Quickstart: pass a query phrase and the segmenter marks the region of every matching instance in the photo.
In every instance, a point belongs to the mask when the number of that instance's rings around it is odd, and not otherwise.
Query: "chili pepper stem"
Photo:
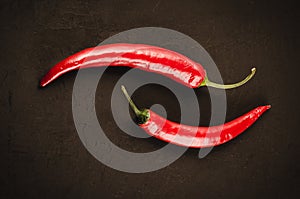
[[[252,67],[251,72],[246,78],[239,82],[232,84],[225,85],[219,84],[212,82],[206,77],[205,76],[205,80],[201,83],[199,87],[206,86],[208,86],[221,89],[230,89],[235,88],[241,86],[247,82],[255,75],[256,69],[257,68],[253,68]]]
[[[138,118],[138,122],[141,124],[143,124],[147,122],[149,118],[150,117],[149,112],[147,109],[139,110],[130,97],[124,85],[121,85],[121,89],[123,93],[127,99],[130,105],[130,106],[135,113]]]

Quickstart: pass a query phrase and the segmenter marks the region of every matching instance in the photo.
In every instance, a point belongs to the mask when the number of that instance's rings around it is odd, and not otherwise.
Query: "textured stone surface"
[[[290,1],[279,2],[273,1],[120,1],[111,0],[103,1],[59,0],[20,1],[0,1],[1,25],[0,115],[1,131],[0,135],[1,157],[1,198],[98,198],[103,195],[112,198],[221,198],[288,198],[297,192],[296,186],[299,181],[299,148],[297,147],[299,114],[298,97],[299,87],[297,70],[299,65],[298,36],[299,14],[295,4]],[[179,159],[169,166],[156,172],[141,174],[129,174],[113,170],[101,164],[88,153],[80,141],[73,123],[71,102],[72,98],[72,88],[76,73],[67,74],[43,90],[38,88],[38,81],[52,65],[69,55],[87,47],[94,46],[111,35],[131,28],[154,26],[170,28],[187,34],[204,46],[214,59],[219,68],[225,82],[239,81],[242,75],[248,74],[250,67],[254,65],[258,68],[255,78],[244,87],[227,92],[228,107],[227,120],[231,120],[258,105],[271,104],[273,108],[244,134],[231,142],[216,148],[204,159],[197,159],[198,150],[190,149]],[[115,125],[110,110],[110,96],[115,82],[129,69],[123,68],[115,68],[107,71],[100,83],[103,89],[97,93],[96,105],[99,117],[111,140],[122,148],[137,152],[150,151],[161,147],[165,144],[155,139],[135,139],[124,133]],[[148,107],[155,103],[160,103],[165,106],[169,118],[176,121],[180,120],[180,111],[172,93],[166,89],[155,85],[148,85],[135,92],[135,99],[141,106]],[[209,96],[206,88],[195,90],[201,107],[201,124],[206,125],[209,120]]]

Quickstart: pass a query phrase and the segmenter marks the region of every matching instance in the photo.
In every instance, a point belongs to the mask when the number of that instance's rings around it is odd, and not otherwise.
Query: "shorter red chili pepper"
[[[129,102],[131,107],[134,111],[139,121],[139,125],[145,132],[154,137],[167,142],[181,146],[195,148],[202,148],[216,146],[227,142],[239,135],[252,125],[263,113],[271,107],[270,105],[260,106],[237,118],[231,121],[221,125],[208,127],[188,126],[189,125],[180,124],[170,121],[160,116],[154,112],[148,109],[139,110],[133,102],[127,92],[124,86],[122,86],[122,90]]]
[[[206,73],[201,64],[193,61],[185,56],[173,51],[159,47],[141,44],[134,44],[118,43],[116,44],[111,44],[85,49],[63,60],[50,69],[48,73],[44,76],[40,82],[40,86],[44,87],[65,73],[74,70],[86,68],[109,66],[126,66],[160,74],[170,78],[186,86],[193,88],[204,86],[208,86],[225,89],[235,88],[244,84],[254,76],[256,69],[252,69],[250,74],[242,81],[234,84],[224,85],[211,82],[207,78]]]

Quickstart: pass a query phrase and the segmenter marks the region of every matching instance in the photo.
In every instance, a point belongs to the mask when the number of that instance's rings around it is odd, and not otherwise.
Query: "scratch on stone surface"
[[[236,39],[235,40],[231,40],[224,42],[214,45],[208,45],[207,48],[217,48],[221,47],[223,48],[227,47],[227,48],[231,47],[235,45],[246,45],[250,43],[254,43],[253,42],[252,40],[241,40],[243,41]],[[256,39],[256,42],[264,40],[270,38],[270,36],[271,35],[265,34],[261,36]]]
[[[10,90],[8,94],[8,99],[9,109],[11,112],[12,106],[12,94]]]
[[[153,6],[152,12],[155,12],[155,10],[159,5],[161,1],[162,0],[157,1],[157,2],[154,7]]]
[[[64,14],[71,14],[71,15],[83,17],[92,16],[90,13],[82,13],[71,11],[65,11]]]
[[[211,36],[209,36],[206,42],[207,45],[211,40]]]
[[[70,26],[61,27],[49,26],[51,27],[47,27],[44,29],[57,30],[55,31],[62,30],[70,30],[73,28]]]
[[[1,87],[2,87],[4,83],[8,76],[8,72],[6,72],[3,79],[2,79],[1,83]]]

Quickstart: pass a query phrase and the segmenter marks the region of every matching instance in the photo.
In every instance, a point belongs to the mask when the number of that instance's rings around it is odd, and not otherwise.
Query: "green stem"
[[[232,84],[225,85],[219,84],[212,82],[206,77],[204,81],[203,81],[199,87],[206,86],[214,87],[215,88],[226,89],[230,89],[235,88],[241,86],[250,80],[254,75],[256,71],[256,68],[252,68],[251,71],[251,73],[243,80],[239,82]]]
[[[122,85],[121,87],[122,91],[127,99],[130,105],[134,112],[135,112],[136,116],[138,116],[142,113],[141,112],[134,103],[130,97],[125,87]]]
[[[139,110],[130,97],[125,87],[125,85],[124,87],[122,84],[121,89],[123,93],[127,99],[130,105],[130,106],[133,110],[138,118],[139,123],[142,124],[143,124],[148,121],[149,117],[150,117],[149,112],[147,109]]]

